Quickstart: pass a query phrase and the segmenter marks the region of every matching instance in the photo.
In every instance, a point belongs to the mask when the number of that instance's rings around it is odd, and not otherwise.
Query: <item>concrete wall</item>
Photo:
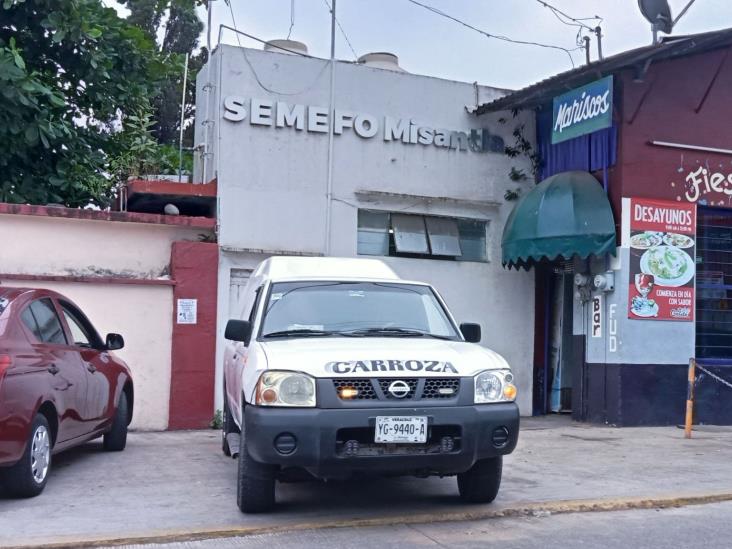
[[[491,88],[337,62],[334,109],[375,116],[379,123],[379,134],[370,138],[359,137],[351,127],[333,138],[332,228],[326,245],[328,134],[292,128],[250,124],[250,118],[235,122],[223,118],[225,98],[232,96],[242,97],[249,111],[251,98],[328,108],[330,67],[328,61],[222,46],[213,55],[212,78],[215,87],[206,124],[215,136],[212,148],[216,147],[207,178],[217,177],[219,193],[219,243],[224,253],[220,254],[217,387],[220,391],[222,333],[237,284],[232,284],[232,268],[236,278],[272,253],[295,253],[357,256],[357,213],[359,208],[471,218],[487,221],[487,263],[475,263],[421,259],[385,258],[402,277],[428,281],[437,287],[459,319],[480,322],[484,328],[484,344],[502,353],[514,367],[520,391],[519,401],[523,414],[530,414],[534,315],[533,273],[504,271],[500,261],[500,239],[505,220],[514,204],[503,199],[505,189],[530,188],[530,182],[516,183],[507,177],[512,166],[530,173],[526,158],[509,159],[501,152],[476,152],[383,139],[385,116],[419,126],[465,131],[482,128],[512,144],[514,127],[525,123],[527,136],[534,136],[533,117],[513,118],[509,112],[477,118],[466,111],[466,107],[497,97],[503,92]],[[196,145],[203,143],[203,126],[197,128]],[[198,112],[205,112],[204,94],[199,94]],[[202,90],[206,69],[199,73],[198,88]]]
[[[5,286],[34,287],[50,289],[67,296],[83,310],[102,337],[109,332],[121,333],[125,340],[125,347],[114,353],[125,361],[131,369],[135,390],[135,408],[131,429],[146,430],[164,430],[168,428],[171,375],[171,362],[173,286],[95,284],[82,282],[30,281],[3,278],[1,284]]]
[[[160,430],[168,428],[171,375],[171,354],[173,323],[173,286],[168,275],[172,243],[181,240],[198,240],[199,233],[206,231],[199,228],[150,223],[118,222],[73,218],[81,213],[76,210],[63,210],[68,217],[54,216],[55,210],[40,208],[42,215],[0,214],[0,241],[4,242],[0,265],[0,284],[7,286],[40,287],[55,290],[69,297],[82,308],[102,336],[109,332],[121,333],[125,339],[125,348],[116,352],[131,368],[135,385],[135,411],[131,428],[145,430]]]

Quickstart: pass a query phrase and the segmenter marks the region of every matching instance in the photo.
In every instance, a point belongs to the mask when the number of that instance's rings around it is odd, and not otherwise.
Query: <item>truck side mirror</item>
[[[251,337],[252,327],[250,322],[246,320],[236,320],[232,319],[227,322],[225,330],[225,338],[229,340],[242,342],[246,345],[249,344]]]
[[[110,351],[122,349],[124,346],[124,339],[122,335],[115,333],[108,333],[106,336],[105,349]]]
[[[467,342],[476,343],[480,342],[481,338],[481,328],[480,324],[474,323],[460,323],[460,330],[463,336]]]

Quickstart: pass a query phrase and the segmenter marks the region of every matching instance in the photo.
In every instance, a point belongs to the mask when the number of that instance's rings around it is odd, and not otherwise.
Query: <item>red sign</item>
[[[628,316],[632,319],[693,321],[695,305],[694,293],[696,220],[696,204],[643,199],[630,199],[630,277],[628,305]]]

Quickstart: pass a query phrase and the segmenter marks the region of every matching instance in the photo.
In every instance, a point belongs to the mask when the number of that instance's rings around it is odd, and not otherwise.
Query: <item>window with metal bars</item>
[[[697,214],[697,271],[696,294],[696,357],[703,359],[717,359],[732,360],[732,209],[726,209],[699,207]]]

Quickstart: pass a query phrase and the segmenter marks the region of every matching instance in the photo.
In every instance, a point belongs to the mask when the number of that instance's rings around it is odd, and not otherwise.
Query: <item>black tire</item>
[[[255,461],[250,456],[247,449],[245,430],[242,424],[240,444],[240,450],[238,458],[237,505],[242,513],[259,513],[271,510],[275,504],[275,468]]]
[[[239,429],[230,413],[228,405],[228,400],[226,394],[226,390],[224,387],[224,401],[222,415],[222,450],[225,456],[231,457],[231,451],[226,436],[230,433],[238,433]]]
[[[121,451],[125,449],[128,429],[128,405],[126,393],[123,391],[120,396],[115,415],[110,429],[103,437],[103,448],[107,451]]]
[[[38,413],[34,419],[26,448],[19,462],[8,468],[1,469],[3,484],[8,494],[14,497],[28,498],[39,495],[45,487],[51,468],[51,458],[52,436],[48,421],[44,415]],[[39,464],[40,449],[45,447],[47,443],[47,451],[43,451],[46,455]],[[41,440],[45,432],[46,444]],[[43,467],[45,461],[45,474],[39,467]],[[37,478],[42,475],[40,482]]]
[[[467,471],[457,475],[458,489],[462,500],[469,503],[491,503],[496,497],[500,488],[502,473],[502,456],[479,460]]]

